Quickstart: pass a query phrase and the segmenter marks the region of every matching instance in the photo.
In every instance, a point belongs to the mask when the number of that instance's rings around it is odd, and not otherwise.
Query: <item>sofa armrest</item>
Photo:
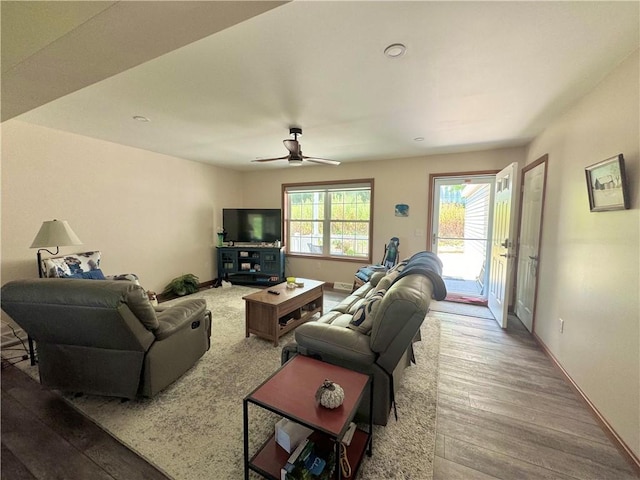
[[[309,322],[298,327],[295,331],[295,339],[301,353],[308,355],[314,355],[327,356],[339,359],[346,364],[353,363],[360,365],[372,365],[375,361],[376,355],[370,348],[370,337],[359,332],[340,326],[316,322]]]
[[[123,280],[130,281],[136,284],[136,285],[140,285],[139,281],[139,277],[135,274],[131,273],[126,273],[128,274],[107,275],[104,277],[108,280]]]
[[[157,340],[161,340],[170,336],[176,332],[185,328],[192,328],[192,323],[202,321],[206,314],[206,301],[202,299],[189,299],[180,302],[164,310],[157,312],[157,316],[159,324],[159,328],[154,333]]]

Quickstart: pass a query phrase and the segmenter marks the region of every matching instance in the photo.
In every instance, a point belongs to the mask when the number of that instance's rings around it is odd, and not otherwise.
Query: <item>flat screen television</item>
[[[225,233],[224,240],[236,243],[271,243],[281,239],[282,223],[281,209],[250,209],[223,209],[223,228]]]

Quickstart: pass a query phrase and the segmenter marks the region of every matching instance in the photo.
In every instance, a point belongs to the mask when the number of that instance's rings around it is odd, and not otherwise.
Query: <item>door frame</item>
[[[531,333],[535,333],[537,302],[539,287],[540,267],[542,263],[542,235],[544,223],[544,213],[546,197],[546,192],[548,172],[548,153],[544,155],[522,168],[520,181],[519,204],[517,220],[518,222],[516,254],[519,252],[522,223],[521,225],[524,195],[524,184],[526,173],[544,163],[545,165],[545,171],[543,181],[543,193],[540,220],[540,226],[538,234],[538,262],[537,273],[534,284],[534,296],[533,301]],[[514,315],[516,303],[518,271],[518,262],[515,263],[514,280],[512,283],[512,297],[513,301],[510,306]]]

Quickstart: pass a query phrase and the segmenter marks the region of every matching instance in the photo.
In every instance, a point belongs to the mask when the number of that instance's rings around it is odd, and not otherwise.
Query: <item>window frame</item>
[[[355,263],[361,264],[366,263],[371,263],[372,259],[373,243],[374,203],[374,178],[366,178],[364,179],[334,180],[314,182],[301,182],[282,184],[281,199],[282,197],[283,225],[283,235],[286,255],[291,257],[328,260]],[[289,242],[289,218],[290,214],[289,209],[288,195],[290,189],[305,188],[314,189],[315,187],[319,191],[325,191],[330,188],[340,188],[340,186],[352,186],[355,184],[363,184],[368,185],[370,192],[369,223],[368,236],[368,251],[366,257],[349,257],[322,253],[318,254],[291,252]],[[330,218],[323,220],[324,228],[330,228]]]

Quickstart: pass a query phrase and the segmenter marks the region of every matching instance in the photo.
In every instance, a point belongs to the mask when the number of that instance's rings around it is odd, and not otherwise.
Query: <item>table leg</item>
[[[243,424],[244,428],[243,433],[244,447],[244,479],[249,480],[249,450],[248,427],[248,404],[245,399],[243,402]]]
[[[32,366],[36,365],[35,352],[33,340],[29,335],[28,337],[28,341],[29,353],[31,367]]]
[[[271,308],[270,311],[271,320],[270,320],[273,330],[273,344],[276,348],[279,344],[279,336],[280,332],[279,319],[279,312],[277,308]]]
[[[279,329],[280,331],[279,322],[277,318],[275,320],[274,332],[274,336],[273,345],[276,347],[278,347],[279,343]]]
[[[247,339],[250,335],[249,330],[250,307],[250,304],[247,300],[245,303],[245,336]]]
[[[372,374],[370,377],[371,381],[370,382],[370,394],[369,405],[370,409],[369,414],[369,442],[367,451],[367,455],[371,457],[372,456],[373,442],[373,405],[374,397],[373,393],[374,385],[374,379]]]

